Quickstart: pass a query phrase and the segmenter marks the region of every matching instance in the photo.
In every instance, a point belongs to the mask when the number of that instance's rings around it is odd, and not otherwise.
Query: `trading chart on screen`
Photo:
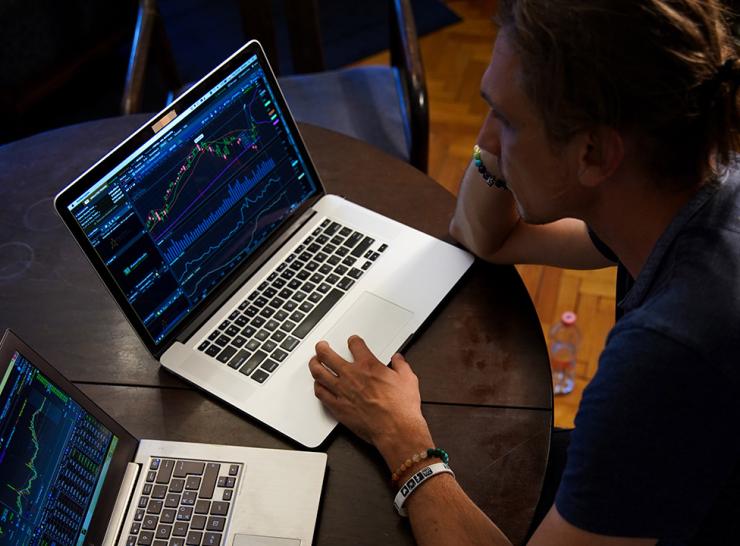
[[[158,343],[239,264],[275,231],[305,200],[316,192],[317,184],[307,172],[263,71],[254,57],[195,104],[195,108],[132,158],[111,177],[70,205],[71,211],[154,341]]]
[[[81,543],[87,531],[109,465],[118,440],[111,432],[70,398],[21,355],[16,352],[0,384],[0,545],[72,545]]]

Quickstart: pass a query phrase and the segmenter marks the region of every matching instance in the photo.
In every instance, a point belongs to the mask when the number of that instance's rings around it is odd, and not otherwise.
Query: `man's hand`
[[[415,451],[433,446],[431,436],[421,411],[421,403],[417,378],[410,366],[400,354],[394,355],[391,361],[392,368],[387,367],[374,356],[360,336],[351,336],[347,342],[355,363],[346,362],[324,340],[316,344],[316,355],[309,361],[309,369],[315,380],[314,388],[316,397],[322,401],[335,418],[363,439],[375,445],[384,457],[390,468],[396,467]]]

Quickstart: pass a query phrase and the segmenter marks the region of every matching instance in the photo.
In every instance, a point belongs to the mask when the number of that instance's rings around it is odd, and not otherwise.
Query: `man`
[[[462,181],[450,233],[481,258],[498,263],[540,263],[572,268],[604,267],[614,258],[635,282],[619,305],[624,314],[610,333],[595,377],[584,393],[555,502],[531,538],[531,545],[727,544],[737,541],[740,504],[740,436],[734,432],[740,411],[740,173],[731,156],[738,146],[738,60],[718,0],[503,0],[499,7],[500,31],[480,89],[491,109],[478,136],[485,179],[505,178],[510,191],[489,187],[471,165]],[[317,396],[342,423],[378,448],[390,468],[405,477],[437,460],[414,458],[408,470],[402,462],[434,445],[421,411],[417,379],[401,355],[396,355],[387,369],[369,352],[361,338],[348,340],[355,362],[347,363],[322,341],[309,365]],[[418,544],[509,544],[505,536],[468,498],[450,474],[440,472],[419,485],[405,503]]]

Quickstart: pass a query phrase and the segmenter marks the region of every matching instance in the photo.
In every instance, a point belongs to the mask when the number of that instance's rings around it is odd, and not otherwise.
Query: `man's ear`
[[[624,156],[624,142],[621,133],[612,127],[601,126],[585,131],[582,135],[580,144],[578,177],[581,184],[590,187],[596,187],[611,176],[621,166]]]

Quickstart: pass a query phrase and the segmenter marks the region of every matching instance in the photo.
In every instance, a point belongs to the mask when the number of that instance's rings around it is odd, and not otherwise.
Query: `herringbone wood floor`
[[[446,4],[464,20],[459,23],[440,30],[421,39],[422,58],[425,66],[429,97],[431,123],[429,175],[455,195],[460,178],[470,158],[471,150],[487,107],[480,97],[479,88],[480,79],[489,61],[496,30],[491,20],[495,10],[495,0],[448,0]],[[615,268],[596,271],[575,271],[539,266],[525,265],[517,267],[535,305],[545,335],[564,310],[574,310],[578,315],[578,323],[583,336],[577,366],[577,383],[573,393],[555,398],[555,425],[571,428],[583,389],[595,372],[607,333],[613,325],[615,301],[614,292]],[[363,60],[360,64],[386,64],[389,60],[386,52]]]

